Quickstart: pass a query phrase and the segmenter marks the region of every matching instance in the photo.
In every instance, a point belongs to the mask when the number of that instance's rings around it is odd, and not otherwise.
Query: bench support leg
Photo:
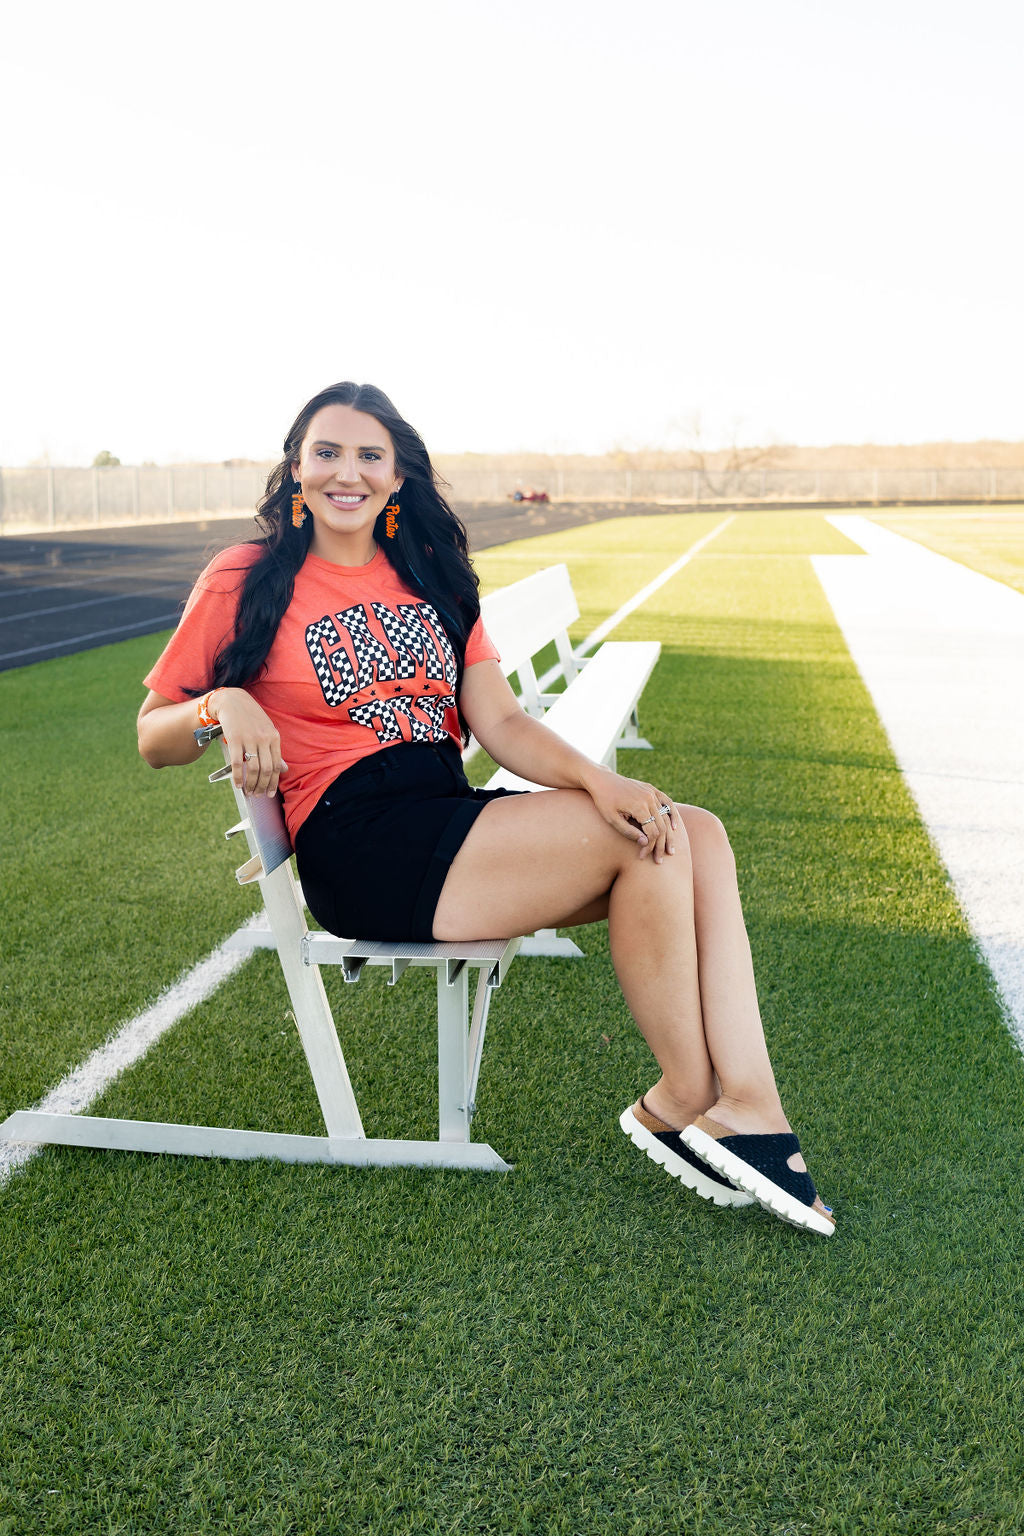
[[[584,953],[574,941],[567,937],[559,937],[556,929],[543,929],[523,939],[520,948],[520,954],[535,956],[570,958],[582,958]]]
[[[303,906],[287,863],[261,881],[264,903],[278,941],[279,956],[299,1036],[304,1049],[329,1137],[361,1137],[365,1134],[319,970],[302,964],[300,946],[306,927]]]
[[[459,965],[454,976],[450,974],[452,968],[449,962],[437,965],[439,1138],[443,1142],[469,1142],[471,1111],[469,1084],[468,975],[466,965]]]
[[[268,1132],[25,1111],[17,1111],[0,1125],[0,1139],[16,1143],[54,1144],[79,1147],[244,1160],[273,1159],[294,1163],[316,1163],[368,1167],[411,1166],[507,1172],[510,1166],[487,1144],[319,1137]]]
[[[616,743],[616,747],[625,748],[636,750],[640,749],[653,750],[650,742],[639,735],[638,713],[637,708],[633,708],[629,720],[621,736]]]
[[[468,1048],[469,1074],[468,1090],[470,1121],[475,1113],[477,1085],[481,1066],[483,1049],[492,991],[485,968],[481,967],[478,972],[472,1019],[470,1024]]]

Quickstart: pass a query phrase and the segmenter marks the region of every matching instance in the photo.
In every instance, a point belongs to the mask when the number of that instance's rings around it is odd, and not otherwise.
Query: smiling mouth
[[[344,495],[333,493],[327,493],[328,499],[335,505],[346,509],[355,507],[361,504],[367,499],[366,495]]]

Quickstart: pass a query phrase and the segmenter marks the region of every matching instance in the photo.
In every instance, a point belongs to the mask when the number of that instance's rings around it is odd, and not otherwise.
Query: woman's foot
[[[723,1094],[713,1105],[703,1112],[706,1116],[733,1133],[741,1135],[776,1134],[792,1134],[792,1129],[779,1101],[767,1105],[753,1104],[731,1098]],[[806,1165],[801,1154],[797,1153],[787,1162],[793,1171],[806,1172]]]
[[[645,1093],[640,1101],[646,1111],[660,1119],[668,1126],[678,1131],[691,1123],[700,1114],[712,1114],[713,1091],[701,1096],[673,1093],[662,1077]]]
[[[836,1225],[831,1210],[819,1198],[796,1139],[779,1107],[759,1110],[723,1098],[704,1115],[698,1117],[680,1133],[683,1142],[712,1168],[755,1197],[765,1207],[792,1224],[829,1235]]]
[[[779,1099],[756,1104],[722,1095],[707,1109],[671,1093],[664,1079],[660,1079],[638,1103],[641,1108],[661,1121],[665,1129],[675,1130],[681,1143],[737,1188],[748,1193],[781,1218],[801,1226],[808,1226],[826,1236],[835,1226],[834,1216],[818,1195]],[[765,1189],[765,1199],[754,1189],[749,1175],[745,1184],[736,1175],[737,1169],[723,1169],[721,1153],[713,1163],[686,1132],[702,1119],[715,1123],[719,1143],[727,1137],[766,1138],[750,1147],[727,1146],[723,1152],[750,1152],[761,1163],[768,1157],[772,1189]],[[819,1220],[808,1220],[805,1205]],[[789,1201],[797,1201],[800,1208],[793,1208]],[[773,1139],[788,1137],[788,1142]]]
[[[620,1117],[620,1126],[633,1143],[670,1175],[701,1196],[719,1206],[741,1207],[753,1203],[753,1197],[737,1188],[730,1180],[713,1169],[684,1143],[678,1131],[652,1113],[642,1097],[637,1103],[624,1111]]]

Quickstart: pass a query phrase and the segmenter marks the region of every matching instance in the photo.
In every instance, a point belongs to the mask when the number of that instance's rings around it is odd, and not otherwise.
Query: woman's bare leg
[[[703,1113],[730,1132],[752,1134],[788,1131],[764,1038],[733,857],[724,828],[714,815],[695,807],[677,806],[684,830],[674,835],[675,853],[657,864],[605,823],[582,791],[552,791],[493,802],[477,820],[451,867],[435,913],[434,932],[438,939],[516,933],[592,920],[607,910],[612,957],[625,999],[663,1073],[644,1097],[649,1113],[679,1131]],[[797,1152],[787,1160],[794,1171],[805,1171],[803,1157]],[[819,1197],[813,1205],[827,1223],[832,1219]]]
[[[715,1065],[720,1089],[713,1101],[733,1130],[787,1130],[788,1126],[780,1102],[764,1037],[757,997],[752,958],[737,885],[735,862],[725,828],[715,815],[694,806],[677,806],[689,839],[693,869],[695,926],[703,1023],[710,1056]]]
[[[750,948],[741,906],[732,851],[725,828],[713,814],[694,806],[677,806],[689,836],[694,873],[695,917],[702,1008],[707,1046],[720,1080],[715,1098],[706,1113],[728,1129],[740,1133],[783,1132],[790,1129],[779,1098],[761,1024]],[[653,1111],[671,1124],[677,1123],[660,1109],[659,1084],[644,1097]],[[807,1169],[803,1157],[797,1152],[787,1161],[794,1172]]]
[[[678,1129],[717,1105],[730,1129],[787,1130],[763,1036],[747,942],[727,837],[716,818],[693,807],[679,807],[686,835],[675,834],[676,853],[658,865],[605,823],[582,791],[552,791],[493,802],[478,818],[450,870],[435,913],[434,935],[442,939],[529,931],[597,917],[607,903],[612,958],[627,1004],[662,1069],[662,1077],[645,1097],[652,1112]],[[734,1099],[743,1125],[725,1118]]]

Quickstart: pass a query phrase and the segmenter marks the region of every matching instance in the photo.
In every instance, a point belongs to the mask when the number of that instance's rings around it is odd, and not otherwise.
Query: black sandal
[[[797,1137],[793,1133],[737,1134],[706,1116],[700,1116],[680,1133],[685,1144],[711,1168],[754,1197],[761,1205],[792,1225],[830,1236],[836,1227],[831,1211],[818,1201],[817,1192],[809,1173],[790,1169],[788,1159],[801,1148]]]
[[[737,1188],[732,1181],[713,1170],[681,1140],[681,1134],[648,1111],[642,1097],[635,1105],[623,1111],[619,1123],[632,1142],[670,1175],[704,1198],[712,1200],[716,1206],[742,1207],[754,1203],[752,1196]]]

